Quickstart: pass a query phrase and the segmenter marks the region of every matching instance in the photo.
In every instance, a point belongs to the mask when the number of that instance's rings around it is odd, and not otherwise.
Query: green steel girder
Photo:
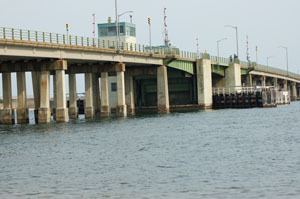
[[[193,75],[194,73],[195,75],[194,66],[194,62],[186,61],[174,60],[176,61],[173,61],[167,64],[168,67],[177,69],[188,73]]]

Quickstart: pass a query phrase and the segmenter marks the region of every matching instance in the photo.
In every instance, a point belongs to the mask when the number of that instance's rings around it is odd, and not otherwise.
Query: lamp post
[[[237,57],[239,57],[239,49],[238,34],[238,27],[237,26],[229,25],[224,26],[226,27],[235,29],[236,33],[236,46],[237,50],[236,48],[237,52]]]
[[[119,1],[115,0],[115,19],[116,33],[116,49],[119,50],[118,42],[119,38],[118,36],[119,30],[119,24],[118,9],[118,2]]]
[[[149,33],[149,39],[150,53],[152,53],[152,39],[151,24],[151,19],[152,18],[148,17],[148,21]]]
[[[120,45],[119,47],[120,41],[120,27],[119,23],[120,17],[124,15],[129,13],[133,13],[133,11],[128,11],[124,12],[120,14],[117,15],[117,22],[118,20],[117,25],[117,50],[119,50],[119,49]]]
[[[197,49],[196,48],[197,52],[197,58],[199,58],[199,38],[197,36],[196,41],[196,47]]]
[[[286,52],[286,60],[287,74],[287,78],[289,74],[289,62],[288,51],[288,47],[284,46],[279,46],[279,48],[281,48],[285,50]]]
[[[269,60],[272,58],[274,58],[274,56],[268,56],[267,59],[267,72],[269,68]]]
[[[218,64],[219,66],[220,52],[220,43],[223,41],[227,40],[227,38],[223,38],[219,40],[217,40],[217,55],[218,59],[217,62],[218,60]]]
[[[66,24],[66,35],[67,39],[66,37],[66,43],[69,44],[69,24]]]

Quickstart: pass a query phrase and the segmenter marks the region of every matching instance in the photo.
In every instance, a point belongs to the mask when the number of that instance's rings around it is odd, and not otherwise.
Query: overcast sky
[[[255,61],[255,45],[259,47],[258,59],[260,64],[266,64],[266,57],[271,56],[275,56],[270,61],[270,65],[285,69],[285,55],[283,50],[277,47],[281,45],[288,46],[289,50],[290,69],[295,72],[299,72],[300,60],[298,48],[300,47],[300,0],[204,0],[150,0],[119,0],[119,13],[130,10],[134,11],[133,18],[134,22],[137,26],[137,38],[139,43],[148,43],[147,16],[152,17],[153,35],[153,43],[158,45],[163,43],[163,7],[167,8],[169,35],[172,44],[183,50],[196,51],[196,37],[199,37],[200,50],[203,51],[207,50],[210,54],[216,55],[216,41],[224,37],[229,38],[221,44],[221,55],[227,57],[235,52],[235,34],[233,29],[225,28],[224,25],[235,25],[239,27],[240,56],[242,60],[246,60],[246,35],[249,35],[249,44],[252,61]],[[114,0],[86,0],[82,1],[66,0],[53,0],[49,1],[33,0],[0,0],[0,26],[44,31],[61,33],[65,33],[65,24],[69,23],[72,34],[87,36],[92,36],[92,13],[96,14],[97,23],[107,22],[108,15],[114,18]],[[129,17],[126,16],[121,19],[129,21]]]

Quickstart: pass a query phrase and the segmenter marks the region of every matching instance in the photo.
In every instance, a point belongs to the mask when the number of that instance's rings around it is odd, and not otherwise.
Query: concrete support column
[[[76,79],[76,74],[69,74],[69,118],[73,119],[77,119],[78,117],[77,97]]]
[[[101,102],[100,96],[100,92],[99,79],[99,75],[97,74],[93,74],[93,101],[94,111],[96,116],[99,116],[101,111],[101,105],[100,100]]]
[[[55,77],[56,93],[55,97],[56,111],[56,121],[59,122],[68,122],[69,120],[68,110],[66,106],[67,104],[66,100],[65,85],[65,70],[56,70],[55,73]]]
[[[266,87],[266,77],[265,76],[261,76],[261,85],[262,87]]]
[[[40,72],[34,71],[32,73],[31,71],[32,79],[33,92],[34,98],[34,104],[35,108],[34,112],[35,122],[38,123],[38,112],[40,111],[38,111],[40,107]]]
[[[50,95],[49,86],[49,71],[41,71],[40,74],[40,96],[40,106],[38,114],[38,123],[44,124],[45,123],[49,123],[50,121],[51,112],[50,109],[50,100],[49,93]]]
[[[206,109],[212,108],[213,103],[212,98],[212,79],[211,62],[210,58],[208,54],[205,54],[202,59],[198,60],[197,60],[196,64],[197,70],[197,78],[198,98],[198,104],[201,108]]]
[[[53,78],[53,101],[52,105],[50,102],[50,107],[52,115],[53,115],[53,119],[56,120],[56,109],[57,105],[56,103],[57,95],[57,91],[56,86],[57,88],[56,81],[56,73],[54,73]],[[50,101],[51,103],[51,100]]]
[[[241,81],[241,68],[239,59],[234,59],[234,61],[230,63],[228,68],[226,69],[225,74],[225,81],[226,89],[231,90],[236,90],[236,87],[240,87],[242,86]]]
[[[158,112],[161,113],[169,113],[170,109],[169,101],[169,97],[168,80],[167,67],[163,65],[157,68],[157,94]]]
[[[278,86],[278,79],[277,78],[273,78],[273,85],[274,87],[279,89]]]
[[[106,72],[102,72],[101,75],[101,107],[101,117],[106,117],[110,116],[109,98],[108,81],[108,73]]]
[[[247,77],[247,87],[253,87],[253,83],[252,74],[248,74]]]
[[[125,65],[122,63],[118,63],[117,65],[116,63],[117,79],[117,116],[122,117],[126,117],[127,115],[127,109],[125,95],[125,75],[124,77],[125,69]]]
[[[134,83],[133,76],[127,73],[125,75],[125,88],[126,102],[128,114],[133,115],[135,114],[135,109],[134,92]]]
[[[17,123],[22,124],[27,123],[29,122],[27,105],[26,86],[26,77],[25,72],[17,72],[17,89],[18,93],[17,100],[18,104],[17,109]]]
[[[93,97],[93,74],[91,73],[85,73],[85,108],[84,106],[85,112],[85,118],[88,119],[93,119],[94,117]]]
[[[296,83],[294,82],[292,82],[291,87],[291,99],[292,101],[296,101],[297,99],[297,90]]]
[[[283,84],[285,85],[283,87],[284,91],[289,91],[288,86],[288,81],[286,80],[285,79]]]
[[[11,80],[11,73],[2,73],[2,77],[3,97],[3,108],[0,112],[0,124],[13,124],[14,122],[12,106],[12,99]]]

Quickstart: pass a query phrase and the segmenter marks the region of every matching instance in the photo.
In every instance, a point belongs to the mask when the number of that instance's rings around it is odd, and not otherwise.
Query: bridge
[[[84,106],[85,118],[90,119],[97,116],[106,117],[111,116],[111,110],[109,98],[109,76],[116,76],[117,104],[116,114],[122,118],[143,108],[154,107],[161,113],[168,113],[173,107],[190,106],[197,108],[212,108],[212,90],[217,87],[232,88],[244,86],[248,87],[257,86],[273,86],[281,90],[289,91],[293,100],[299,99],[300,75],[282,70],[253,63],[243,62],[237,59],[230,60],[226,58],[211,56],[205,52],[199,56],[195,53],[162,49],[151,50],[145,45],[122,43],[117,45],[115,41],[107,41],[99,39],[60,34],[10,28],[0,28],[0,73],[2,73],[3,107],[0,111],[0,124],[28,123],[28,114],[26,84],[25,72],[31,72],[33,89],[36,121],[40,123],[49,123],[51,119],[50,94],[50,76],[54,77],[54,119],[58,122],[68,122],[69,118],[74,119],[78,118],[77,95],[76,83],[85,84],[85,101]],[[16,121],[14,121],[14,109],[12,101],[11,73],[17,73],[17,94]],[[69,96],[67,100],[65,85],[65,75],[68,75],[69,87]],[[85,82],[76,82],[76,74],[84,73]]]

